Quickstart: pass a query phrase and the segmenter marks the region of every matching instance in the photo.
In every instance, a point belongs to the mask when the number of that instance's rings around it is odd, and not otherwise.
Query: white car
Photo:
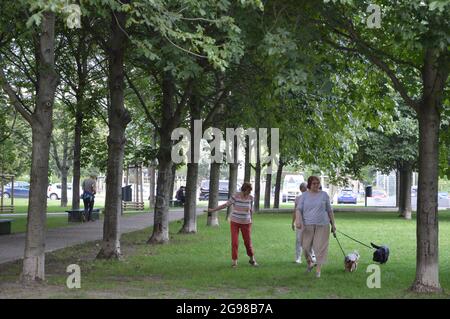
[[[52,200],[60,200],[62,196],[62,184],[60,183],[49,184],[47,191],[47,197]],[[72,185],[68,184],[67,185],[67,194],[69,198],[71,194],[72,192]]]

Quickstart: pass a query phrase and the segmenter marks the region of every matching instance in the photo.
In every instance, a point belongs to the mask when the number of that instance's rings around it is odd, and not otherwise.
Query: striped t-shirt
[[[240,192],[235,194],[229,199],[227,203],[229,205],[233,205],[232,212],[230,218],[230,220],[236,223],[243,224],[248,224],[252,223],[251,214],[253,207],[253,198],[250,194],[245,200]]]

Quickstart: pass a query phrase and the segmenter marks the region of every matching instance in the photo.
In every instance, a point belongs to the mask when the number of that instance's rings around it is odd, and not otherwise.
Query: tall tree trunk
[[[130,113],[124,108],[124,56],[127,37],[123,30],[125,30],[126,16],[126,12],[113,12],[111,16],[111,33],[108,56],[109,60],[109,85],[111,102],[108,111],[109,132],[108,141],[108,153],[105,210],[102,247],[96,258],[106,259],[119,258],[121,253],[120,248],[119,217],[122,211],[121,198],[121,193],[123,170],[124,153],[126,140],[125,135],[126,126],[131,120]]]
[[[277,170],[276,180],[275,185],[274,204],[274,208],[279,208],[280,199],[281,185],[282,175],[284,164],[285,163],[281,160],[280,159],[279,164]]]
[[[272,174],[266,174],[265,192],[264,203],[264,208],[270,208],[271,196],[271,186],[272,186],[271,182],[272,178]]]
[[[149,199],[150,209],[155,203],[155,189],[156,183],[155,174],[156,172],[154,163],[153,162],[148,166],[149,182],[149,189],[150,193],[149,195]]]
[[[398,168],[397,167],[396,174],[396,207],[399,207],[399,208],[399,212],[400,212],[400,208],[399,206],[400,204],[400,173]]]
[[[440,116],[439,111],[439,103],[435,97],[431,96],[424,99],[418,113],[419,125],[419,166],[418,189],[417,218],[417,247],[416,270],[416,277],[411,290],[418,292],[426,292],[441,291],[439,280],[439,261],[438,254],[439,250],[438,243],[439,234],[438,223],[438,171],[439,165],[438,161]]]
[[[257,155],[255,169],[255,176],[254,197],[254,209],[256,212],[259,211],[261,187],[261,181],[260,183],[261,177],[261,166],[259,138],[259,131],[258,129],[257,148]]]
[[[214,208],[218,206],[219,188],[220,173],[220,169],[221,163],[212,162],[210,166],[210,170],[209,193],[209,197],[208,208]],[[207,222],[207,226],[219,226],[218,211],[215,212],[208,212]]]
[[[239,164],[238,161],[238,151],[237,146],[238,148],[237,139],[239,137],[234,137],[233,140],[233,163],[229,163],[229,179],[228,198],[229,198],[235,193],[237,192],[237,181]],[[232,206],[231,206],[227,208],[227,219],[228,219],[232,212]]]
[[[411,197],[412,175],[412,167],[409,163],[405,163],[400,170],[400,198],[401,202],[399,205],[399,212],[400,216],[406,219],[411,219],[412,210],[411,203]]]
[[[63,161],[63,169],[61,172],[61,207],[67,207],[68,202],[67,195],[68,174],[69,169],[68,168],[66,165],[65,161]]]
[[[251,157],[250,148],[250,140],[248,135],[245,135],[245,154],[244,173],[244,182],[250,182],[251,176],[251,172],[250,155]]]
[[[174,173],[175,168],[171,157],[172,147],[173,144],[171,138],[172,131],[179,123],[179,117],[174,118],[173,112],[174,108],[175,87],[172,75],[168,71],[163,75],[162,88],[162,102],[161,106],[162,116],[161,125],[158,131],[160,136],[160,144],[157,157],[158,159],[158,165],[157,188],[154,214],[154,225],[152,234],[147,242],[150,244],[163,244],[169,242],[169,219],[168,215],[169,209],[169,203],[173,195]]]
[[[65,129],[64,133],[63,154],[62,162],[61,177],[61,204],[60,202],[61,207],[67,207],[68,199],[67,193],[68,173],[70,168],[68,165],[68,147],[69,149],[68,143],[69,135],[68,137],[68,133]]]
[[[54,39],[55,23],[55,15],[51,12],[44,12],[41,24],[40,45],[40,49],[38,58],[39,64],[39,89],[37,93],[37,98],[35,110],[31,116],[32,136],[32,158],[29,202],[24,256],[22,278],[24,282],[40,281],[45,279],[45,239],[48,177],[50,142],[52,131],[52,119],[54,99],[56,89],[58,81],[58,76],[55,71]]]
[[[405,193],[402,190],[402,182],[404,182],[404,178],[402,178],[402,165],[403,165],[402,163],[399,167],[398,173],[399,177],[399,184],[398,189],[399,187],[398,194],[398,201],[399,217],[404,217],[403,213],[404,211],[404,206],[405,201],[403,197]]]
[[[158,167],[157,190],[154,213],[154,223],[153,232],[148,241],[149,244],[163,244],[169,242],[169,221],[168,216],[169,206],[169,202],[171,198],[170,190],[173,179],[172,174],[172,166],[174,165],[170,158],[170,147],[169,150],[168,158],[160,151],[161,153],[158,160],[159,164]],[[161,140],[162,144],[165,140]]]
[[[80,106],[81,101],[77,100],[77,109],[75,119],[76,119],[75,126],[74,139],[73,162],[73,171],[72,194],[72,209],[78,209],[80,206],[80,193],[81,159],[81,137],[82,133],[83,113]]]
[[[190,133],[191,137],[190,144],[190,163],[187,164],[187,174],[185,194],[184,215],[184,223],[179,233],[197,233],[197,216],[196,212],[197,206],[197,190],[199,161],[200,147],[200,141],[202,133],[202,130],[197,128],[196,121],[200,122],[201,114],[201,107],[196,94],[193,94],[189,103],[191,116],[190,121]]]

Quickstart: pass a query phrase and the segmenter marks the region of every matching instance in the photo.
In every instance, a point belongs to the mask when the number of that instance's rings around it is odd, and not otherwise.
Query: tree
[[[0,81],[3,89],[7,94],[13,106],[31,126],[32,134],[32,151],[31,178],[25,249],[22,278],[26,282],[41,281],[45,279],[45,239],[46,205],[48,178],[50,139],[52,131],[52,118],[54,98],[58,80],[58,76],[55,70],[55,11],[61,12],[67,9],[66,4],[60,4],[50,1],[46,3],[41,2],[32,4],[31,10],[40,9],[39,13],[32,15],[29,22],[33,23],[35,20],[39,26],[39,33],[29,27],[24,32],[25,36],[29,36],[36,49],[34,57],[35,66],[29,63],[29,69],[21,69],[28,75],[36,69],[35,77],[32,82],[35,86],[35,95],[34,108],[30,108],[20,97],[19,88],[15,88],[5,72],[3,58],[0,58]],[[14,39],[8,38],[12,53],[16,51],[19,43],[23,38]],[[23,17],[23,13],[28,9],[28,2],[20,2],[19,10],[14,13]]]

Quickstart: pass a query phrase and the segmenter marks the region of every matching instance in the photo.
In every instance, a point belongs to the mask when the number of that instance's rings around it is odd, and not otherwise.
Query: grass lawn
[[[198,233],[194,235],[182,235],[177,233],[181,226],[180,222],[171,223],[171,242],[167,245],[150,246],[145,243],[151,233],[151,228],[123,235],[121,240],[123,261],[99,261],[93,260],[98,249],[98,242],[89,243],[47,254],[46,261],[47,283],[35,289],[24,289],[17,282],[20,271],[20,262],[0,265],[0,298],[14,297],[57,298],[292,298],[415,298],[430,297],[449,298],[450,278],[450,258],[448,254],[450,247],[450,211],[440,212],[440,280],[445,293],[437,295],[415,295],[407,291],[415,276],[415,221],[400,220],[395,213],[336,213],[337,228],[363,241],[389,245],[391,253],[388,263],[381,266],[381,289],[369,289],[366,285],[367,276],[366,269],[372,258],[372,251],[341,236],[341,242],[347,252],[357,249],[362,256],[356,273],[346,273],[343,269],[343,257],[334,238],[330,237],[329,262],[323,269],[321,278],[315,278],[313,273],[305,273],[305,265],[293,264],[295,235],[290,226],[290,214],[262,214],[255,216],[253,228],[253,243],[260,268],[252,268],[249,264],[242,241],[239,248],[240,261],[236,269],[231,268],[229,227],[222,214],[219,228],[209,228],[205,226],[206,216],[200,216],[198,222]],[[66,278],[65,268],[73,262],[81,266],[81,288],[71,290],[65,287]]]

